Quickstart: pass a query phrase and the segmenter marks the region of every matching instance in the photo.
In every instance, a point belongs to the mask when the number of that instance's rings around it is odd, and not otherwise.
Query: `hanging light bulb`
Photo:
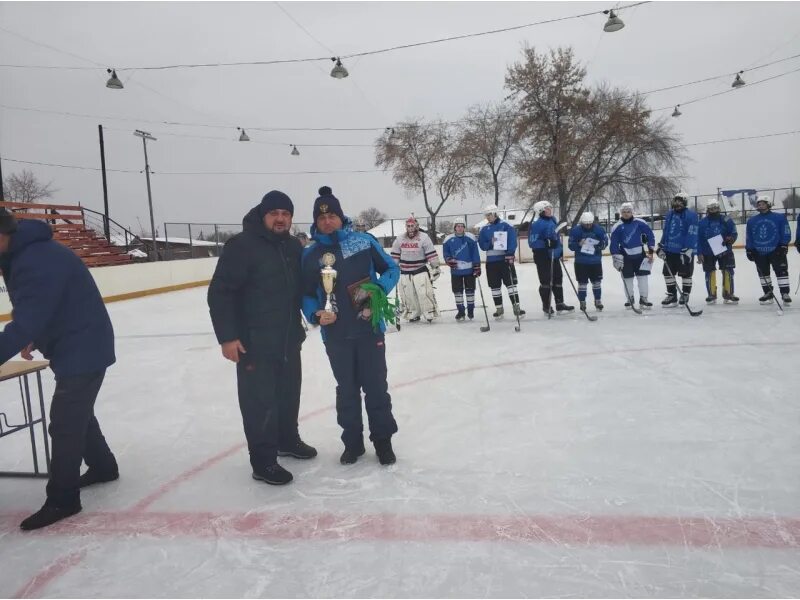
[[[332,78],[338,79],[342,79],[348,77],[349,73],[346,68],[342,65],[341,61],[338,57],[336,58],[332,58],[330,59],[336,63],[332,70],[330,74]]]
[[[111,69],[107,69],[107,73],[111,75],[106,84],[106,87],[112,89],[122,89],[124,88],[123,84],[117,75],[115,70]]]
[[[735,79],[732,83],[732,87],[735,88],[739,88],[745,85],[745,81],[741,78],[741,73],[742,75],[743,71],[741,71],[735,75]]]
[[[293,145],[293,148],[290,154],[293,156],[299,156],[300,154],[299,150],[297,149],[296,145]]]
[[[605,32],[615,32],[621,30],[625,26],[623,21],[619,18],[613,10],[606,10],[602,12],[609,15],[609,17],[605,24],[603,28]]]
[[[249,142],[250,140],[249,136],[248,136],[243,128],[236,127],[238,128],[236,129],[241,131],[241,133],[239,139],[240,142]]]
[[[682,115],[682,114],[679,110],[679,106],[681,105],[676,105],[674,110],[671,116],[674,117],[678,117]]]

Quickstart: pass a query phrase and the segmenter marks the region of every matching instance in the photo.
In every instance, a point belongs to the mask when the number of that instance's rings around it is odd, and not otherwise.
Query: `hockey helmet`
[[[580,218],[580,225],[591,226],[595,223],[595,218],[593,213],[589,211],[585,211]]]
[[[463,227],[464,228],[461,233],[462,233],[467,230],[466,229],[466,221],[463,217],[459,217],[453,220],[453,230],[456,234],[457,232],[457,228],[459,225]]]
[[[493,215],[497,215],[498,208],[496,204],[490,204],[485,207],[483,212],[485,216]]]
[[[757,196],[756,203],[757,209],[761,203],[765,203],[765,210],[769,210],[772,206],[772,201],[770,197],[765,195]]]
[[[620,213],[627,212],[631,212],[629,213],[633,214],[634,210],[633,204],[630,202],[624,202],[620,207]]]
[[[716,198],[711,198],[706,204],[706,213],[718,213],[720,210],[720,201]]]
[[[419,229],[418,223],[415,217],[412,215],[406,220],[405,225],[406,230],[407,234],[413,237],[418,231]]]
[[[682,191],[677,193],[674,197],[672,201],[672,205],[673,209],[677,209],[680,204],[682,209],[688,207],[688,194]]]

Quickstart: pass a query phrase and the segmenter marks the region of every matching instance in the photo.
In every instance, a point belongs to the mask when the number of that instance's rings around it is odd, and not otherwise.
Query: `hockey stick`
[[[481,326],[480,329],[481,332],[486,332],[490,331],[490,328],[488,316],[488,312],[486,306],[483,292],[481,282],[479,277],[476,278],[480,294],[482,303],[485,315],[486,322],[486,326]]]
[[[552,249],[551,252],[551,263],[550,267],[549,290],[549,294],[548,311],[547,313],[548,319],[552,319],[552,316],[554,311],[553,307],[554,293],[554,286],[553,282],[554,276],[554,269],[555,259]]]
[[[398,332],[402,331],[401,330],[400,317],[401,310],[400,309],[400,304],[398,291],[399,281],[395,288],[395,325]]]
[[[798,282],[794,295],[797,295],[800,290],[800,274],[798,274]]]
[[[516,291],[517,301],[515,305],[512,300],[512,309],[515,313],[517,324],[515,327],[515,332],[521,332],[520,315],[519,313],[521,309],[519,299],[518,280],[516,271],[514,263],[510,263],[509,268],[510,273],[512,281]]]
[[[626,294],[630,307],[635,313],[640,315],[643,314],[642,309],[635,307],[634,298],[632,294],[629,290],[623,273],[620,270],[620,274],[622,279]]]
[[[691,316],[694,317],[700,316],[703,312],[703,310],[695,311],[692,310],[688,303],[688,299],[681,286],[680,293],[681,297],[684,301],[684,305]],[[670,267],[666,259],[662,259],[664,262],[664,266],[667,270],[669,275],[675,281],[676,289],[678,284],[677,280]]]
[[[783,307],[774,292],[774,287],[772,283],[771,275],[767,277],[763,275],[757,263],[758,262],[753,261],[755,265],[760,279],[763,284],[764,279],[769,281],[769,289],[771,297],[775,300],[778,310],[777,315],[782,316],[783,314]]]
[[[560,260],[564,271],[567,277],[570,282],[572,289],[578,298],[578,292],[574,283],[571,276],[568,271],[562,255]],[[587,318],[590,322],[594,322],[598,320],[598,316],[589,315],[585,308],[580,308],[581,312],[583,312]]]

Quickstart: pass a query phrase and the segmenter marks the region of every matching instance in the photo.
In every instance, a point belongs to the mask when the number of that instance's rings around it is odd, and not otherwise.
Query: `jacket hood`
[[[252,208],[245,216],[242,221],[243,227],[243,231],[260,236],[273,241],[278,241],[286,239],[290,237],[290,233],[282,234],[278,234],[267,230],[263,223],[263,219],[261,215],[260,204]]]
[[[18,225],[16,232],[11,235],[11,242],[9,248],[9,253],[12,254],[16,253],[28,246],[34,243],[51,240],[53,236],[51,226],[41,220],[21,220]]]

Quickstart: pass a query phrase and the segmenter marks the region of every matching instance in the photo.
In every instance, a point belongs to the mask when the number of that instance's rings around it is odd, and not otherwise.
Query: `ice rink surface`
[[[213,337],[203,287],[109,305],[117,336],[118,363],[109,370],[95,410],[121,468],[121,480],[83,491],[83,513],[46,530],[23,534],[17,524],[44,501],[44,481],[0,479],[0,596],[33,597],[278,597],[530,597],[796,597],[800,588],[800,406],[799,402],[800,299],[779,318],[774,306],[759,306],[756,269],[739,253],[736,288],[741,304],[705,306],[702,273],[696,269],[691,304],[705,313],[692,319],[683,308],[661,309],[665,283],[659,273],[651,278],[653,309],[641,317],[623,308],[622,280],[606,258],[603,297],[606,308],[592,324],[579,312],[549,320],[542,314],[533,264],[518,265],[523,308],[529,311],[518,334],[508,316],[481,334],[479,321],[455,323],[447,268],[436,285],[442,316],[435,324],[410,324],[387,336],[390,391],[400,430],[394,439],[398,464],[381,468],[371,448],[355,466],[339,465],[341,446],[334,408],[334,381],[317,330],[305,342],[301,435],[320,452],[314,461],[280,460],[296,476],[292,485],[276,488],[251,480],[237,400],[234,367],[223,359]],[[25,433],[0,440],[0,469],[31,467]],[[1,402],[12,418],[16,405],[14,383],[6,383]],[[794,293],[800,261],[792,247],[789,270]],[[565,278],[566,301],[578,305]],[[52,374],[46,373],[46,392],[53,392]]]

